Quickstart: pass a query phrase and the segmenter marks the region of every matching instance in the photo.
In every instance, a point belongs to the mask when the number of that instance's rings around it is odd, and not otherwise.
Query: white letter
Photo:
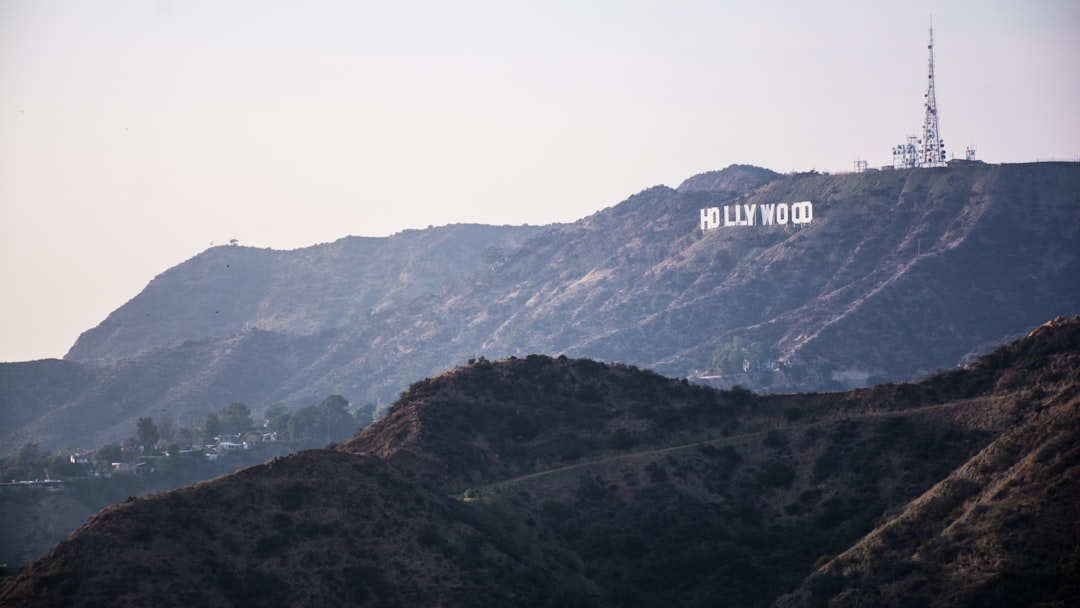
[[[813,216],[812,203],[807,201],[805,202],[792,203],[791,207],[792,223],[797,224],[804,224],[812,222]]]
[[[760,208],[761,212],[762,225],[772,225],[774,222],[774,218],[775,204],[762,204]]]
[[[782,225],[786,225],[788,222],[788,208],[787,204],[782,203],[777,205],[776,210],[776,220],[777,224]]]
[[[743,205],[746,212],[746,225],[753,226],[755,225],[755,212],[757,205],[755,204],[748,205]]]
[[[720,227],[720,212],[718,207],[712,207],[714,208],[702,209],[700,210],[701,220],[701,226],[702,232]]]
[[[731,221],[729,217],[729,206],[724,206],[724,218],[723,225],[726,227],[736,225],[735,222]],[[738,214],[738,207],[736,204],[736,218]]]

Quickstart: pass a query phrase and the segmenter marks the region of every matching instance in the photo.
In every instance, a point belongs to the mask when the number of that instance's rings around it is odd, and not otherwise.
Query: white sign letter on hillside
[[[712,207],[714,208],[701,209],[701,226],[702,232],[720,227],[720,211],[718,207]]]
[[[774,222],[775,204],[763,204],[760,206],[761,214],[761,225],[772,225]]]
[[[788,222],[788,208],[787,204],[782,203],[777,205],[776,210],[776,223],[780,225],[786,225]]]
[[[811,222],[813,218],[813,207],[811,202],[806,201],[804,202],[793,203],[791,206],[791,215],[792,223],[797,224],[807,224]]]
[[[794,224],[798,225],[811,223],[813,219],[813,203],[809,201],[791,203],[762,203],[725,205],[721,214],[720,207],[700,208],[700,225],[703,232],[723,227],[736,226],[754,226],[787,225],[789,221]],[[760,224],[758,217],[760,208]]]

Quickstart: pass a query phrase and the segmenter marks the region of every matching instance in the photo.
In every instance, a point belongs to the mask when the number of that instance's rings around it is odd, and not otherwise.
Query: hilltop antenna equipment
[[[933,31],[931,18],[928,49],[929,53],[929,65],[928,86],[926,96],[922,143],[922,148],[920,152],[919,167],[941,167],[946,165],[946,158],[944,144],[940,137],[935,89],[933,43]]]
[[[935,88],[932,17],[931,19],[929,40],[928,81],[927,91],[925,95],[925,111],[922,137],[908,135],[905,143],[893,147],[893,166],[898,169],[913,168],[946,167],[946,153],[943,140],[941,139]]]

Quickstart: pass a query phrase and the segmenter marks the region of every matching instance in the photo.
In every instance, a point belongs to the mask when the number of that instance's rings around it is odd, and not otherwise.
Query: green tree
[[[204,443],[208,443],[213,442],[214,438],[222,434],[223,430],[221,420],[216,412],[209,412],[202,424],[201,433],[202,439]]]
[[[194,435],[191,429],[184,427],[178,427],[174,434],[174,439],[182,448],[186,448],[192,444],[194,439]]]
[[[292,415],[289,411],[285,411],[272,417],[268,416],[266,426],[269,430],[277,434],[279,439],[290,439],[289,426]]]
[[[251,416],[251,410],[247,405],[241,402],[233,402],[228,405],[222,413],[221,420],[222,428],[225,433],[234,434],[243,433],[252,429],[254,426]]]
[[[136,423],[137,435],[138,441],[143,445],[145,450],[153,450],[154,446],[160,437],[158,428],[154,423],[152,417],[147,416],[138,418]]]
[[[135,437],[130,437],[125,439],[122,445],[122,451],[126,458],[138,452],[139,452],[139,440]]]
[[[713,367],[725,374],[732,374],[760,370],[768,359],[773,357],[772,351],[759,342],[747,342],[742,337],[736,336],[730,341],[722,345],[715,350],[713,356]]]
[[[120,443],[111,443],[103,446],[96,451],[92,459],[96,469],[100,471],[108,471],[112,469],[111,463],[123,461],[123,451]]]
[[[158,423],[157,428],[159,436],[159,442],[164,443],[171,443],[176,437],[177,428],[175,419],[170,413],[164,413]]]
[[[309,405],[301,408],[292,413],[288,420],[287,431],[289,439],[296,441],[314,442],[318,439],[320,427],[320,415],[319,408],[313,405]]]
[[[5,462],[5,476],[13,479],[24,480],[40,478],[44,475],[47,464],[48,454],[41,452],[37,443],[28,442],[21,447],[13,458],[9,462]]]
[[[324,399],[319,405],[319,421],[324,433],[322,439],[327,443],[349,438],[356,430],[356,421],[348,412],[348,401],[340,395],[334,394]]]
[[[263,412],[263,417],[266,423],[268,423],[277,417],[283,414],[286,414],[288,410],[284,404],[279,402],[268,405]]]
[[[363,428],[373,424],[376,409],[374,405],[369,403],[358,407],[352,410],[351,414],[358,428]]]

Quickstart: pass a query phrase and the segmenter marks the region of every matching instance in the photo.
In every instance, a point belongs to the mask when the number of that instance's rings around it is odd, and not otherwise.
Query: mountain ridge
[[[0,581],[0,603],[7,605],[290,605],[307,598],[323,605],[491,604],[606,606],[713,605],[720,599],[745,606],[901,605],[1068,605],[1080,598],[1075,558],[1080,526],[1069,510],[1080,488],[1080,317],[1054,320],[967,366],[911,383],[884,384],[848,392],[771,395],[709,388],[624,365],[538,355],[498,361],[481,360],[412,385],[381,420],[335,449],[302,452],[192,486],[129,501],[104,510],[33,566]],[[976,526],[981,521],[1004,523],[997,538]],[[971,577],[951,576],[950,568],[975,563]],[[973,563],[991,547],[997,556]]]
[[[303,336],[338,327],[371,311],[442,290],[482,266],[484,254],[514,247],[542,228],[527,226],[494,226],[459,224],[424,230],[407,230],[389,237],[345,237],[334,242],[287,251],[218,245],[155,277],[140,294],[111,314],[102,324],[83,333],[65,356],[66,360],[99,364],[133,357],[151,350],[175,346],[185,341],[226,337],[249,328]]]
[[[353,276],[314,254],[353,245],[349,240],[307,251],[269,254],[230,247],[210,251],[199,260],[211,273],[198,281],[172,280],[191,271],[190,261],[157,277],[155,290],[176,295],[169,304],[215,320],[168,338],[159,332],[183,330],[183,323],[159,329],[145,311],[122,307],[114,316],[139,321],[89,330],[69,359],[85,360],[79,372],[59,374],[55,366],[41,365],[42,383],[65,384],[73,398],[58,402],[24,387],[28,375],[0,364],[0,419],[6,421],[0,441],[8,453],[29,440],[47,447],[122,440],[138,416],[169,410],[184,426],[227,402],[243,401],[257,408],[278,401],[294,407],[329,394],[342,394],[355,403],[389,403],[412,379],[434,375],[478,356],[501,358],[539,352],[630,363],[702,382],[784,391],[845,388],[848,378],[909,379],[956,365],[979,347],[1028,330],[1050,317],[1080,313],[1080,260],[1072,244],[1080,238],[1080,163],[1038,163],[1022,165],[967,165],[931,170],[884,171],[841,175],[783,174],[741,165],[688,178],[679,188],[652,187],[572,224],[518,230],[453,226],[401,236],[415,252],[457,251],[425,266],[409,266],[410,256],[380,241],[397,274],[365,292],[342,277]],[[201,284],[226,284],[234,270],[223,256],[294,257],[294,270],[279,275],[271,266],[258,266],[245,281],[287,283],[289,296],[243,299],[242,309],[265,311],[231,316],[230,335],[214,336],[221,308]],[[812,224],[700,229],[700,209],[730,205],[760,205],[813,200]],[[718,369],[716,354],[739,340],[766,352],[748,371]],[[109,354],[110,342],[156,347],[134,355]],[[446,280],[416,275],[453,266]],[[290,326],[283,320],[308,317],[324,321]],[[44,413],[30,422],[16,409]],[[494,242],[485,235],[493,230],[507,240]],[[103,338],[95,355],[92,336]],[[324,277],[311,283],[298,277]]]

